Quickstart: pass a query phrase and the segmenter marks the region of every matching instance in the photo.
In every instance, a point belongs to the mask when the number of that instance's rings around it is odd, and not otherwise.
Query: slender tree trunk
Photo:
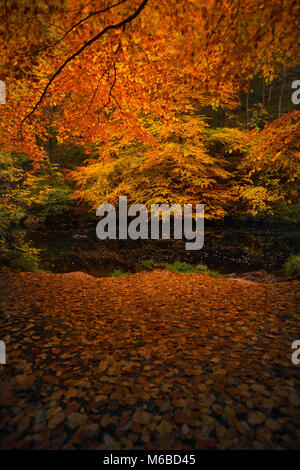
[[[52,124],[54,120],[54,114],[53,109],[50,109],[49,116],[49,122],[50,120],[49,127],[49,137],[48,141],[49,145],[48,147],[49,153],[49,160],[52,165],[53,159],[53,151],[54,135],[54,131],[52,127]]]
[[[282,116],[281,115],[282,109],[282,101],[284,88],[285,84],[286,70],[286,66],[283,67],[282,80],[280,92],[278,104],[278,117]]]
[[[238,98],[239,96],[239,120],[241,123],[242,113],[242,95],[241,84],[239,87]]]
[[[246,129],[248,129],[249,119],[249,92],[247,89],[246,100]]]
[[[272,92],[272,86],[271,82],[269,86],[268,99],[268,104],[269,106],[271,102]]]
[[[226,113],[225,109],[222,109],[222,127],[226,126],[225,125]]]
[[[262,102],[264,108],[265,106],[265,85],[264,76],[262,79]]]
[[[53,161],[53,139],[52,134],[49,139],[49,160],[51,164]]]

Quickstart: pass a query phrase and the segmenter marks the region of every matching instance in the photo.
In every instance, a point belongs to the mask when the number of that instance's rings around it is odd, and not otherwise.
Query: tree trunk
[[[282,109],[282,101],[284,88],[285,84],[286,70],[286,66],[284,66],[283,69],[282,76],[282,80],[280,92],[278,104],[278,119],[281,115]]]
[[[269,86],[268,100],[268,104],[269,106],[271,102],[272,90],[272,86],[271,82]]]
[[[241,84],[239,87],[238,98],[239,96],[239,112],[238,117],[239,115],[239,120],[241,123],[242,113],[242,97]]]
[[[247,89],[246,100],[246,129],[248,129],[249,119],[249,92]]]
[[[52,134],[49,138],[49,160],[51,164],[53,161],[53,139]]]

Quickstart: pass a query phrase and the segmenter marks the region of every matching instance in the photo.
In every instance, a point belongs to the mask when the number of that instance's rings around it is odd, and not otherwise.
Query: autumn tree
[[[198,0],[189,1],[125,0],[108,4],[94,0],[85,5],[77,0],[51,1],[7,0],[1,9],[0,25],[0,50],[1,62],[0,77],[6,80],[8,91],[8,104],[1,108],[1,144],[8,148],[21,148],[37,159],[42,156],[41,148],[36,145],[36,134],[46,139],[50,108],[52,125],[56,126],[60,139],[71,139],[87,144],[100,140],[108,143],[111,136],[122,135],[128,141],[136,137],[149,143],[152,139],[140,120],[140,113],[154,115],[169,123],[177,111],[183,109],[191,96],[214,106],[224,103],[235,106],[239,87],[246,89],[249,79],[256,73],[261,73],[271,81],[277,65],[297,61],[299,55],[296,23],[299,17],[299,4],[295,1],[254,2],[249,0],[228,2],[212,0],[204,4]]]

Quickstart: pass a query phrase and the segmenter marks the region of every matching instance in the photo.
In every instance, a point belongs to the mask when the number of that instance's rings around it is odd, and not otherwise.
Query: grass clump
[[[221,277],[221,274],[216,271],[209,269],[205,264],[200,264],[194,265],[186,262],[176,261],[172,263],[160,263],[152,259],[148,259],[140,262],[136,265],[136,272],[143,271],[152,271],[155,269],[162,269],[164,268],[174,272],[181,273],[204,273],[209,275],[213,277]],[[130,273],[122,271],[121,269],[115,269],[112,274],[112,277],[118,277],[124,275],[129,275]]]
[[[293,255],[288,258],[284,265],[284,271],[287,276],[291,276],[300,275],[300,255]]]
[[[174,272],[185,273],[191,273],[195,272],[195,270],[196,266],[190,264],[185,262],[176,261],[171,264],[169,263],[165,263],[164,266],[167,269]]]
[[[174,272],[185,273],[204,273],[214,277],[221,277],[221,274],[215,271],[209,269],[206,265],[202,264],[193,265],[185,262],[175,261],[175,262],[171,264],[167,263],[164,264],[164,267]]]
[[[120,277],[124,275],[130,275],[131,273],[123,271],[122,269],[114,269],[111,275],[111,277]]]
[[[142,260],[142,261],[138,263],[136,267],[137,271],[145,270],[147,271],[151,271],[160,266],[155,260],[151,258],[152,259]]]

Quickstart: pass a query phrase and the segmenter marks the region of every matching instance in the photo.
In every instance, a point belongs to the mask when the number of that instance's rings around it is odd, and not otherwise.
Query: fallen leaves
[[[72,429],[74,429],[82,424],[83,424],[86,422],[87,418],[87,416],[80,413],[74,412],[72,413],[70,413],[67,417],[68,426]]]
[[[261,424],[265,421],[266,417],[262,412],[258,411],[253,411],[255,412],[250,412],[248,418],[248,423],[251,425],[256,425]]]
[[[157,427],[157,431],[162,435],[167,433],[171,433],[173,429],[173,425],[169,422],[164,420],[162,420],[160,424]]]
[[[146,425],[150,423],[151,419],[151,415],[147,412],[143,411],[136,411],[132,417],[133,420],[140,424]]]
[[[103,428],[106,428],[110,422],[111,420],[111,416],[107,413],[101,417],[100,423]]]
[[[59,275],[22,273],[18,274],[0,273],[0,289],[7,294],[1,301],[0,309],[10,314],[0,326],[4,337],[10,337],[7,347],[9,366],[2,366],[0,390],[1,395],[0,448],[124,449],[239,448],[299,448],[299,377],[290,362],[290,345],[298,332],[299,281],[268,285],[240,283],[236,280],[215,279],[199,275],[184,275],[161,271],[115,279],[97,279],[90,276],[78,277],[75,273]],[[40,286],[31,288],[37,278]]]
[[[48,425],[49,429],[52,430],[58,426],[58,425],[64,421],[65,417],[65,416],[64,412],[60,412],[56,414],[49,420]]]
[[[173,400],[173,402],[172,403],[175,408],[177,407],[181,408],[181,407],[183,408],[188,406],[189,404],[189,400],[183,399],[176,399],[178,400]]]

